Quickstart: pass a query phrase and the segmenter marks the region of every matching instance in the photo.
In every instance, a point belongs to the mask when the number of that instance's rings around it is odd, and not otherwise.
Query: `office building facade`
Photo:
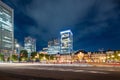
[[[47,53],[50,54],[56,54],[60,52],[60,43],[59,39],[54,39],[53,41],[49,41],[48,44],[48,49]]]
[[[0,53],[4,54],[5,57],[9,57],[13,52],[14,54],[14,12],[12,8],[11,8],[0,0]]]
[[[28,56],[29,58],[32,52],[36,52],[36,40],[30,37],[26,37],[24,41],[24,49],[27,50],[28,54]]]
[[[61,44],[60,46],[61,52],[59,53],[64,54],[68,54],[72,53],[73,49],[73,35],[71,31],[72,30],[68,30],[60,32],[61,38]]]

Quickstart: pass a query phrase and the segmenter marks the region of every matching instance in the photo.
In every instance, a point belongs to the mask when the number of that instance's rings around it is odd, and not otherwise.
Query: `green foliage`
[[[51,57],[47,54],[45,54],[45,57],[48,61],[50,58]]]
[[[50,55],[50,60],[54,60],[54,56],[52,55]]]
[[[0,61],[4,61],[4,55],[0,53]]]
[[[106,56],[110,58],[108,58],[109,60],[120,61],[120,51],[115,51],[114,54],[108,56]]]
[[[12,55],[12,59],[11,57],[12,61],[17,61],[18,60],[18,56],[16,55]]]
[[[27,61],[29,59],[25,57],[22,57],[21,59],[20,57],[20,61]]]
[[[28,52],[25,50],[21,50],[20,53],[20,61],[24,61],[28,60]]]
[[[44,54],[39,54],[39,60],[43,60],[42,59],[44,56]]]
[[[120,51],[117,51],[114,53],[115,59],[120,61]]]
[[[7,61],[10,61],[10,57],[9,58],[8,56]]]
[[[45,60],[43,59],[48,60],[53,60],[54,59],[54,55],[43,54],[39,54],[39,59],[41,60]]]
[[[53,60],[54,59],[54,55],[50,55],[46,54],[45,57],[49,60]]]
[[[32,52],[31,54],[31,58],[34,59],[37,54],[37,52]]]
[[[21,49],[20,54],[21,59],[23,57],[27,58],[28,56],[28,52],[26,50],[22,50]]]

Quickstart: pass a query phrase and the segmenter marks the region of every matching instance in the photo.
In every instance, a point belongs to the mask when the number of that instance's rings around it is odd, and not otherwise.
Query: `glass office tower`
[[[32,52],[36,52],[36,40],[30,37],[26,37],[24,43],[25,41],[24,47],[25,51],[26,49],[28,53],[28,56],[29,58]]]
[[[14,19],[13,13],[14,15],[13,9],[8,6],[5,4],[0,0],[0,53],[4,54],[5,58],[9,57],[11,53],[12,55],[14,48],[14,25],[13,22],[14,24],[13,20],[14,22],[13,17]]]
[[[47,50],[48,54],[56,54],[60,52],[60,40],[58,39],[54,39],[53,41],[49,41],[48,44],[48,52]]]
[[[60,32],[61,36],[61,54],[70,54],[73,50],[73,35],[71,31],[72,30],[68,30]]]

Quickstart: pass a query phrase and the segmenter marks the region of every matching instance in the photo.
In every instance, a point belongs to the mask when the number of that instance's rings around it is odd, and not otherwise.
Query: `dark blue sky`
[[[19,41],[22,46],[24,42],[24,37],[30,36],[37,39],[37,50],[41,50],[43,47],[47,47],[47,42],[52,39],[55,38],[60,37],[60,31],[68,29],[71,29],[74,35],[74,50],[81,49],[83,49],[89,51],[95,51],[102,48],[105,50],[110,49],[120,49],[120,0],[1,0],[4,2],[14,9],[15,34],[15,38]]]

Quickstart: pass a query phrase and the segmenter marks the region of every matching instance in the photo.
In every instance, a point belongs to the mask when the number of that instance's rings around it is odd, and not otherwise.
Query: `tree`
[[[32,52],[31,54],[31,58],[34,59],[37,54],[37,52]]]
[[[18,56],[14,54],[13,56],[12,54],[12,61],[17,61],[18,60]]]
[[[51,55],[45,54],[46,59],[49,60],[53,60],[54,59],[54,55]]]
[[[44,54],[39,54],[39,60],[42,60],[44,56]]]
[[[20,61],[24,61],[28,60],[28,52],[25,50],[21,50],[20,53]]]
[[[0,53],[0,61],[4,61],[4,55]]]
[[[120,61],[120,51],[118,50],[119,51],[115,51],[114,55],[115,57],[115,61]]]
[[[54,55],[48,55],[50,56],[50,60],[54,60]]]
[[[50,55],[46,54],[45,54],[45,57],[48,61],[50,57]]]
[[[53,60],[54,59],[54,55],[43,54],[39,54],[39,60]]]

